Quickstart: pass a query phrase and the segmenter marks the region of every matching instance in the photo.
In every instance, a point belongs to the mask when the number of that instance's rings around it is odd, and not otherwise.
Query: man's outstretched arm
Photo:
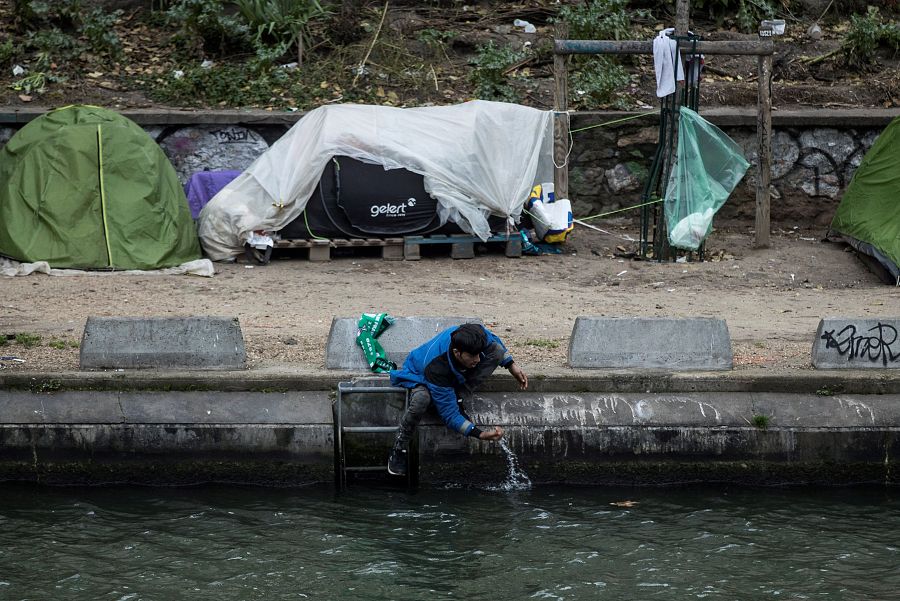
[[[510,374],[518,381],[521,390],[527,389],[528,384],[528,380],[527,376],[523,370],[519,367],[517,363],[513,362],[506,366]]]
[[[499,426],[496,426],[487,430],[481,430],[478,436],[480,440],[492,441],[496,441],[503,437],[504,433],[503,429]]]

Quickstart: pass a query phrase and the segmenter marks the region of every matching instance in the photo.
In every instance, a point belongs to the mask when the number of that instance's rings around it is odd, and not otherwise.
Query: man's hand
[[[528,380],[527,376],[521,368],[514,362],[509,365],[508,369],[511,375],[519,382],[520,388],[521,390],[527,389],[528,384]]]
[[[501,427],[497,426],[489,430],[484,430],[480,433],[479,438],[481,440],[492,441],[496,441],[503,437],[504,432]]]

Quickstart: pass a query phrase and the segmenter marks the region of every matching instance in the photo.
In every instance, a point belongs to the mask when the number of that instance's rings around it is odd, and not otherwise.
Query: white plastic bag
[[[708,208],[701,213],[698,212],[689,214],[678,222],[669,234],[670,243],[677,248],[693,249],[697,249],[703,241],[710,230],[714,213],[712,208]]]
[[[544,242],[553,243],[559,243],[564,242],[568,234],[573,228],[573,215],[569,199],[555,199],[554,184],[550,182],[534,186],[528,202],[528,209],[531,215],[537,237]]]

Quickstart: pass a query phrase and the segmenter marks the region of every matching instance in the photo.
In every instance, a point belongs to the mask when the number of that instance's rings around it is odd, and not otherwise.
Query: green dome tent
[[[875,259],[893,282],[900,280],[900,117],[896,117],[879,136],[861,162],[844,194],[831,225],[831,229],[840,234],[858,251]]]
[[[28,124],[13,136],[0,152],[0,254],[22,262],[44,261],[57,268],[155,269],[175,266],[200,258],[199,242],[182,187],[170,162],[154,140],[134,122],[110,110],[88,106],[70,106],[46,113]]]

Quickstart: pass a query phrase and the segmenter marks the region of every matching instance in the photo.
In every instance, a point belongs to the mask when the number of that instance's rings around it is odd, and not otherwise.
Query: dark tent
[[[455,223],[448,222],[442,228],[438,214],[438,203],[425,189],[423,176],[404,169],[385,170],[383,166],[341,156],[332,158],[325,167],[318,184],[303,213],[278,232],[283,239],[340,238],[383,238],[433,234],[458,234],[463,232]],[[491,217],[489,223],[498,230],[503,230],[503,218]]]

